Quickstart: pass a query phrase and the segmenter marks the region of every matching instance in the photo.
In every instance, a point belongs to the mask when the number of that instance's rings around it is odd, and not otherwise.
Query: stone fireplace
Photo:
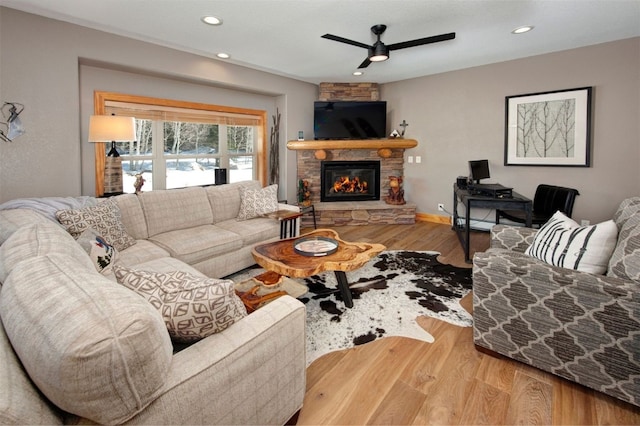
[[[389,176],[403,176],[404,150],[417,146],[417,141],[410,139],[382,139],[380,140],[319,141],[289,141],[286,147],[297,152],[297,179],[307,180],[310,184],[311,198],[315,208],[318,227],[329,226],[378,224],[415,224],[416,205],[411,202],[411,194],[405,194],[406,205],[392,205],[385,203],[384,198],[390,190]],[[356,161],[374,161],[380,164],[379,186],[380,200],[360,201],[322,202],[321,171],[323,161],[351,162]],[[305,214],[302,219],[302,227],[313,226],[313,218]]]
[[[418,141],[411,139],[368,139],[366,140],[319,140],[289,141],[286,147],[297,152],[297,179],[307,180],[310,184],[311,196],[315,209],[318,227],[329,226],[377,224],[415,224],[416,205],[410,202],[411,194],[405,195],[407,203],[403,205],[391,205],[384,202],[384,198],[390,189],[389,176],[404,176],[404,149],[416,147]],[[375,162],[379,164],[379,173],[375,181],[376,186],[374,199],[364,200],[323,200],[323,191],[321,180],[323,162],[350,162]],[[341,100],[372,101],[380,100],[379,86],[375,83],[320,83],[319,101]],[[313,226],[313,220],[308,214],[302,217],[302,226],[306,227]]]
[[[321,161],[320,186],[320,198],[322,202],[361,201],[380,200],[380,161]]]

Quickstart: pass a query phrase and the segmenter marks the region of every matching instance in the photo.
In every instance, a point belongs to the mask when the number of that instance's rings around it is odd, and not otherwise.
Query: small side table
[[[277,210],[277,211],[265,214],[264,216],[269,218],[276,219],[280,222],[280,238],[282,239],[295,237],[297,226],[297,219],[302,216],[302,213],[290,210]]]
[[[307,206],[301,204],[297,204],[297,205],[300,209],[301,214],[311,213],[313,217],[314,229],[317,229],[316,216],[315,212],[315,208],[313,204],[311,204]]]

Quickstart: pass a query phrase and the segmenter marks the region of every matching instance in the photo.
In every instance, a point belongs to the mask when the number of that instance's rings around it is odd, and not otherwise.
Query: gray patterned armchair
[[[551,266],[523,253],[530,244],[537,230],[501,225],[494,226],[491,233],[491,247],[485,253],[476,253],[473,260],[474,342],[479,349],[485,349],[514,359],[633,404],[640,407],[640,196],[623,201],[613,217],[619,231],[618,240],[606,275],[597,275]]]

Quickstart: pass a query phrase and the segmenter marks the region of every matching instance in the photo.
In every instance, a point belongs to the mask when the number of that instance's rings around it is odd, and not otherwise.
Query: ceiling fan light
[[[388,56],[386,55],[375,55],[371,57],[368,59],[372,62],[380,62],[384,61],[388,59]]]
[[[376,43],[373,47],[369,49],[369,60],[373,62],[379,62],[387,60],[389,57],[389,51],[387,47],[382,43]]]

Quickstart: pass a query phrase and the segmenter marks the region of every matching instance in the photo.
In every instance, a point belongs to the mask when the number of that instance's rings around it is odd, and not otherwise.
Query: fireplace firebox
[[[355,201],[376,200],[380,200],[380,161],[321,161],[321,202],[344,201]]]

